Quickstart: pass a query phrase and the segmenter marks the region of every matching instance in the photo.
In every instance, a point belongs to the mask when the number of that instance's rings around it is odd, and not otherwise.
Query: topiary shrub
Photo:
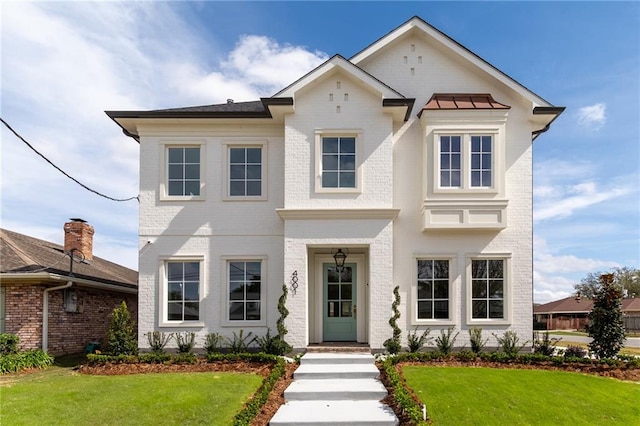
[[[401,317],[400,312],[398,309],[401,300],[399,292],[399,286],[396,286],[393,291],[394,297],[394,301],[392,305],[393,316],[390,318],[389,323],[392,329],[392,337],[386,340],[383,344],[384,346],[390,354],[396,354],[400,351],[401,347],[401,330],[397,324],[397,320]]]
[[[112,311],[109,328],[107,333],[108,345],[108,352],[114,355],[135,355],[138,351],[136,337],[134,331],[134,324],[125,301],[122,301],[122,303]]]

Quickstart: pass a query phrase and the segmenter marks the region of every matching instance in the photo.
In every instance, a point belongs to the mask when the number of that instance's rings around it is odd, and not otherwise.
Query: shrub
[[[235,354],[248,352],[249,346],[255,339],[249,340],[253,332],[249,332],[245,337],[244,334],[244,330],[241,329],[238,334],[235,332],[233,332],[233,339],[227,339],[229,343],[229,348],[230,352]]]
[[[613,283],[613,274],[603,274],[600,278],[600,285],[594,294],[592,311],[588,315],[589,321],[587,328],[589,335],[593,339],[588,348],[599,358],[611,358],[615,357],[623,346],[625,338],[624,332],[625,332],[621,306],[622,290]]]
[[[436,344],[437,350],[446,356],[450,354],[453,348],[456,339],[460,332],[457,332],[452,338],[452,335],[455,329],[455,326],[448,327],[446,334],[444,330],[440,330],[440,336],[436,337]]]
[[[138,358],[139,362],[153,364],[157,364],[166,363],[170,361],[172,357],[171,355],[163,352],[150,352],[148,353],[140,354]]]
[[[198,358],[194,353],[190,352],[182,352],[172,356],[171,355],[170,362],[178,364],[197,364],[198,362]]]
[[[463,362],[468,362],[473,361],[477,358],[477,353],[473,351],[465,350],[461,350],[461,351],[455,354],[454,355],[456,360]]]
[[[533,349],[535,354],[540,354],[548,356],[553,356],[555,349],[555,347],[560,340],[563,340],[560,338],[549,338],[549,333],[548,331],[543,334],[542,340],[540,337],[540,333],[536,332],[535,331],[534,336]]]
[[[192,353],[194,345],[195,336],[195,332],[187,332],[183,333],[176,333],[175,336],[176,342],[178,349],[179,354],[188,354]]]
[[[276,324],[278,333],[278,339],[274,347],[274,354],[279,355],[283,355],[289,352],[293,349],[292,346],[287,343],[285,339],[285,335],[289,332],[288,331],[285,324],[285,320],[289,313],[288,309],[286,307],[286,303],[288,292],[288,290],[285,284],[283,284],[282,289],[282,294],[279,299],[278,304],[278,310],[280,314]]]
[[[257,344],[262,352],[269,354],[276,355],[283,355],[291,350],[291,346],[283,340],[281,339],[280,335],[270,336],[270,328],[268,328],[265,336],[257,337],[254,339]]]
[[[114,355],[131,355],[136,354],[138,350],[136,337],[134,331],[134,325],[125,301],[122,301],[122,303],[112,311],[110,323],[107,334],[109,352]]]
[[[511,357],[514,357],[523,349],[527,342],[526,341],[520,345],[519,342],[520,340],[516,332],[510,330],[505,332],[503,336],[499,336],[492,333],[497,340],[499,345],[504,353]]]
[[[165,347],[173,337],[173,333],[166,333],[158,331],[154,331],[146,333],[147,338],[150,348],[153,353],[164,353],[164,349]]]
[[[40,350],[29,350],[24,352],[5,355],[0,356],[0,374],[12,373],[29,368],[45,368],[53,364],[53,358],[44,351]]]
[[[205,336],[205,341],[204,348],[207,355],[220,352],[224,338],[223,336],[218,333],[210,333]]]
[[[409,351],[412,353],[419,352],[424,346],[428,342],[433,339],[430,337],[428,337],[430,333],[430,328],[426,328],[421,335],[418,335],[417,329],[418,327],[416,326],[413,332],[408,332],[407,339]]]
[[[260,360],[260,362],[272,362],[274,365],[269,375],[264,380],[262,384],[251,399],[247,402],[242,410],[234,417],[234,426],[250,426],[262,407],[267,401],[269,396],[277,381],[286,374],[285,361],[274,357],[269,359],[252,356],[248,356],[248,360]]]
[[[401,348],[401,344],[400,340],[401,336],[401,331],[397,324],[397,321],[400,316],[400,312],[398,309],[401,300],[399,292],[399,286],[396,286],[393,291],[394,296],[394,300],[392,306],[393,316],[389,319],[389,323],[392,329],[392,337],[386,340],[383,344],[384,346],[390,354],[395,354],[399,352]]]
[[[14,334],[6,333],[0,333],[0,355],[5,356],[3,355],[17,354],[19,350],[18,347],[20,341],[20,337]]]
[[[482,337],[482,328],[476,327],[471,327],[468,331],[470,337],[471,349],[475,354],[481,353],[486,345],[488,338],[483,340]]]
[[[570,345],[565,349],[564,353],[564,357],[565,359],[572,358],[583,358],[587,356],[587,350],[579,346],[576,346]]]
[[[402,355],[398,357],[392,357],[388,358],[382,363],[383,369],[392,388],[392,395],[396,403],[410,419],[413,423],[411,424],[422,424],[423,418],[422,407],[413,399],[411,394],[402,378],[396,369],[395,365],[402,359],[403,360],[412,358],[414,355],[422,357],[423,356],[428,355],[428,353],[424,353],[422,354],[410,354],[406,358]]]

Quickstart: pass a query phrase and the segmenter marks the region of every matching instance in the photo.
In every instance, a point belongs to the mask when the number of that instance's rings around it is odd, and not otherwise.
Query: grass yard
[[[589,348],[587,343],[578,342],[574,342],[564,339],[560,341],[554,346],[562,347],[566,348],[568,346],[576,346],[581,347],[588,350]],[[626,347],[621,349],[619,353],[623,355],[629,355],[640,356],[640,348]]]
[[[425,404],[434,426],[459,425],[598,425],[636,425],[640,420],[640,384],[581,374],[556,371],[459,367],[404,366],[403,371],[408,385]]]
[[[260,375],[216,372],[200,373],[180,373],[142,374],[115,376],[94,376],[71,373],[69,369],[53,367],[49,370],[31,374],[6,377],[0,383],[1,402],[0,425],[81,425],[90,424],[113,425],[133,424],[140,425],[232,425],[234,415],[240,411],[245,401],[258,389],[263,379]]]

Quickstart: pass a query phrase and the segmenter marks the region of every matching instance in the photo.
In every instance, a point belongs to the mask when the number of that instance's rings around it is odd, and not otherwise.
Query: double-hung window
[[[417,307],[417,320],[446,320],[450,318],[449,303],[451,295],[449,289],[450,285],[449,260],[421,259],[417,259],[417,295],[416,299]]]
[[[495,135],[489,134],[461,133],[459,134],[441,134],[437,135],[436,154],[438,160],[436,189],[444,190],[459,189],[465,190],[488,189],[494,189],[495,157]]]
[[[492,319],[506,319],[505,306],[505,260],[501,259],[471,259],[471,311],[473,320]]]
[[[262,196],[262,147],[229,147],[229,197],[249,197]]]
[[[356,188],[356,137],[322,137],[322,188]]]
[[[201,298],[201,262],[196,260],[182,261],[169,260],[165,262],[165,269],[166,273],[165,278],[166,282],[165,291],[166,308],[165,321],[170,322],[178,322],[199,321],[201,318],[200,302]]]
[[[228,322],[251,321],[261,321],[263,318],[262,299],[264,291],[263,272],[263,264],[262,260],[227,260],[228,280],[227,284],[228,292]]]
[[[196,146],[175,146],[173,147],[168,147],[166,152],[167,164],[167,184],[166,195],[182,197],[187,196],[196,197],[201,195],[201,158],[200,147]]]

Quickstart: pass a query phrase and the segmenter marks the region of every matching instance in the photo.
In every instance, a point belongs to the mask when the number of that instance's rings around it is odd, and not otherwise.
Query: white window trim
[[[433,131],[433,156],[434,160],[433,175],[433,190],[435,194],[486,193],[496,194],[500,192],[503,185],[504,173],[502,165],[504,162],[500,128],[474,128],[472,129],[438,129]],[[471,186],[471,136],[492,136],[492,187],[475,187]],[[440,186],[440,173],[441,169],[440,152],[440,142],[441,136],[461,136],[461,181],[462,185],[459,187],[444,187]]]
[[[458,278],[457,265],[457,254],[435,253],[433,254],[418,254],[413,256],[412,261],[412,272],[411,299],[411,325],[414,326],[426,325],[431,326],[447,326],[456,325],[455,312],[457,296],[456,285],[455,285]],[[418,288],[417,265],[418,260],[449,260],[449,300],[448,305],[449,315],[449,319],[419,319],[417,305],[418,298],[417,289]]]
[[[223,141],[222,145],[223,151],[223,201],[265,201],[268,199],[267,192],[268,188],[267,181],[267,163],[268,145],[267,140],[260,139],[241,138],[243,139],[233,140],[228,139]],[[230,195],[230,182],[229,178],[230,158],[229,152],[231,148],[261,148],[262,155],[261,180],[261,196],[234,196]]]
[[[254,326],[258,327],[267,325],[266,313],[267,295],[267,255],[234,255],[232,256],[221,256],[221,270],[222,274],[221,283],[221,299],[222,303],[221,314],[221,323],[222,327],[249,327]],[[260,314],[260,320],[229,320],[229,262],[238,261],[250,262],[261,261],[261,266]]]
[[[329,193],[343,193],[347,194],[362,193],[362,184],[363,178],[362,174],[363,152],[363,129],[315,129],[315,192],[324,194]],[[356,172],[355,174],[356,184],[354,188],[326,188],[322,186],[322,141],[323,137],[356,137]]]
[[[160,163],[161,167],[160,174],[159,201],[200,201],[205,200],[205,180],[206,158],[205,141],[199,140],[185,140],[183,141],[175,140],[173,141],[160,144],[161,153],[160,154]],[[200,195],[196,196],[180,196],[168,195],[168,158],[167,153],[169,148],[189,148],[196,147],[200,148]]]
[[[511,253],[470,253],[466,255],[466,280],[466,324],[471,326],[482,325],[510,325],[512,317],[512,290],[513,286],[512,282],[511,259]],[[472,319],[472,260],[504,260],[504,292],[503,296],[504,306],[504,318],[498,319]]]
[[[159,256],[159,269],[158,274],[159,280],[159,291],[158,322],[158,327],[204,327],[205,323],[204,318],[205,317],[204,302],[206,298],[204,281],[205,273],[205,256],[201,255],[175,255],[171,256]],[[167,316],[168,293],[167,270],[166,265],[170,262],[199,262],[200,266],[199,270],[200,274],[199,279],[199,313],[200,319],[197,321],[168,321]]]

